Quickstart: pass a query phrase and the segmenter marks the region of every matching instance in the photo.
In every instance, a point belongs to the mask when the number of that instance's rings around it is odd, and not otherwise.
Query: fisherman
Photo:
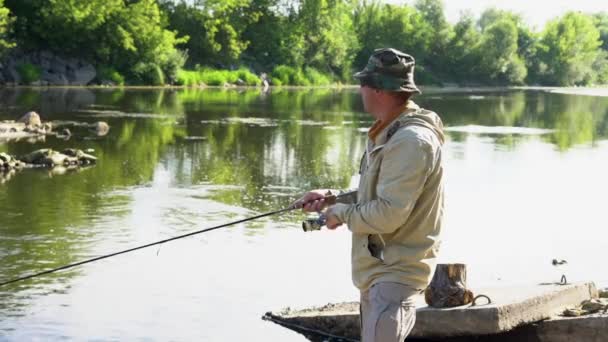
[[[436,113],[421,108],[411,101],[412,95],[421,93],[414,82],[414,57],[397,50],[388,48],[375,50],[364,69],[353,76],[359,80],[364,109],[377,120],[369,130],[366,151],[361,161],[359,186],[354,201],[330,205],[324,200],[325,196],[332,194],[332,190],[313,190],[292,204],[308,212],[319,212],[325,208],[326,224],[331,231],[345,223],[352,234],[352,273],[354,285],[360,289],[361,342],[401,342],[410,334],[415,322],[415,307],[412,298],[425,289],[429,282],[437,254],[443,218],[443,177],[442,146],[444,139],[441,120]]]

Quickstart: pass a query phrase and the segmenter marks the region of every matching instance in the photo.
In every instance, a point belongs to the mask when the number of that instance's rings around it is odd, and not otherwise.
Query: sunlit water
[[[277,91],[265,95],[258,91],[184,90],[73,90],[0,90],[1,119],[13,119],[34,108],[46,119],[106,120],[111,126],[110,136],[97,140],[84,139],[0,142],[0,151],[21,154],[45,147],[95,148],[99,164],[82,172],[54,175],[42,170],[26,170],[4,179],[0,189],[0,281],[285,207],[300,193],[311,188],[346,188],[356,170],[370,123],[355,90]],[[231,227],[0,288],[0,340],[18,341],[79,340],[112,341],[305,341],[300,335],[259,319],[266,311],[357,299],[358,294],[350,282],[350,237],[347,230],[302,233],[300,226],[302,215],[294,213]],[[440,262],[467,262],[470,288],[556,281],[565,273],[569,281],[590,280],[608,286],[605,267],[608,152],[608,98],[551,94],[538,91],[445,94],[429,91],[416,102],[442,115],[449,135],[445,147],[447,214]],[[565,259],[569,264],[558,269],[551,265],[552,258]]]

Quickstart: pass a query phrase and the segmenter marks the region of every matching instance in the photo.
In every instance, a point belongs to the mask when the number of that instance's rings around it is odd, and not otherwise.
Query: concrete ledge
[[[422,296],[417,299],[417,320],[411,338],[442,338],[462,336],[483,336],[499,334],[511,331],[517,327],[548,319],[561,313],[566,307],[579,305],[584,300],[599,297],[594,283],[582,283],[565,285],[537,285],[501,288],[480,289],[474,293],[488,295],[494,303],[487,305],[479,304],[473,307],[469,305],[447,309],[436,309],[427,307]],[[330,304],[323,307],[300,310],[287,309],[277,313],[268,312],[263,318],[296,330],[339,336],[351,340],[358,340],[360,327],[359,318],[359,306],[357,302]]]

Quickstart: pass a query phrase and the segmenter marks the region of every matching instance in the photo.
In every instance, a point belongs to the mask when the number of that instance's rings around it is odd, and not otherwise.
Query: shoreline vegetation
[[[332,86],[353,83],[352,74],[366,65],[369,55],[378,47],[393,47],[411,54],[417,59],[416,82],[423,86],[590,86],[608,84],[608,12],[595,13],[569,12],[548,22],[542,29],[530,28],[521,14],[491,7],[477,17],[466,11],[455,24],[446,20],[443,0],[416,0],[406,4],[392,4],[379,0],[231,0],[215,1],[193,0],[93,0],[83,1],[61,0],[0,0],[0,85],[112,85],[253,86]]]

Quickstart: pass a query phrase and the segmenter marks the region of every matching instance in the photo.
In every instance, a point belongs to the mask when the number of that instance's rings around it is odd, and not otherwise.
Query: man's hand
[[[332,206],[327,209],[325,213],[326,219],[326,225],[328,229],[333,230],[337,228],[343,224],[332,211],[333,207],[334,206]]]
[[[302,208],[306,212],[319,212],[327,206],[325,202],[325,197],[328,192],[327,190],[314,190],[307,193],[302,197],[298,200],[291,204],[292,207],[297,208]]]

